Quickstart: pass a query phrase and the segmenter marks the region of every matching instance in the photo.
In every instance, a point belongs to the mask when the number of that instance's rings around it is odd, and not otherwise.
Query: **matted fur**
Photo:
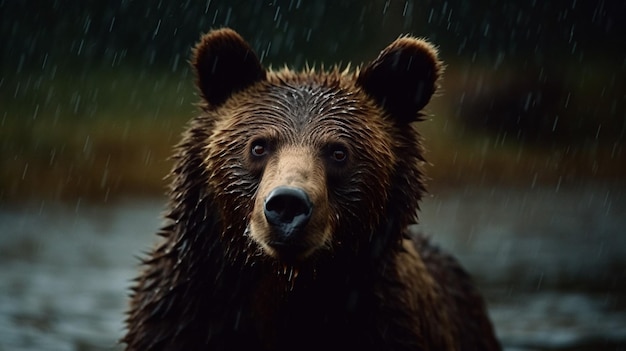
[[[452,258],[431,247],[425,239],[408,234],[405,227],[417,221],[418,202],[425,191],[420,165],[423,161],[419,134],[410,122],[420,119],[418,113],[433,94],[442,67],[431,44],[405,36],[392,44],[374,61],[360,70],[300,71],[264,71],[248,45],[234,31],[223,29],[206,34],[196,48],[192,62],[198,74],[198,85],[203,97],[202,114],[192,120],[176,152],[166,224],[160,233],[164,238],[144,262],[144,268],[133,289],[127,321],[128,331],[123,340],[129,350],[290,350],[351,349],[416,350],[499,350],[481,298],[466,274]],[[262,215],[263,201],[271,190],[282,185],[296,186],[306,191],[315,207],[300,244],[308,248],[291,260],[286,260],[267,243],[273,234]],[[255,143],[263,143],[264,157],[251,156],[250,151]],[[348,158],[337,163],[330,155],[339,148]]]

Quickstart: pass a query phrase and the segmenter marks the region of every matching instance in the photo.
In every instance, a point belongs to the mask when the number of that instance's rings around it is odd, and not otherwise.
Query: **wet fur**
[[[406,226],[417,221],[418,202],[425,191],[420,165],[423,161],[419,135],[409,122],[420,119],[418,113],[430,99],[442,67],[433,48],[427,43],[410,38],[398,39],[367,67],[353,71],[259,71],[250,48],[236,33],[225,29],[207,34],[196,47],[193,62],[203,100],[203,113],[192,121],[176,152],[166,224],[160,233],[164,238],[144,262],[144,268],[133,289],[124,340],[128,350],[266,350],[371,349],[400,350],[499,350],[481,298],[467,275],[453,259],[434,248],[423,238],[407,233]],[[262,218],[260,201],[274,186],[294,182],[308,191],[316,205],[306,240],[311,252],[295,263],[285,264],[264,244],[272,234]],[[421,81],[432,91],[397,102],[395,95],[421,88],[399,78],[401,87],[379,90],[395,72],[388,67],[391,56],[395,63],[424,58]],[[328,145],[341,144],[348,149],[349,160],[341,166],[330,164],[325,151]],[[270,141],[270,154],[260,162],[249,155],[250,143],[260,138]],[[228,60],[217,60],[211,52],[226,51]],[[219,71],[208,69],[226,61]],[[388,90],[395,97],[384,96]]]

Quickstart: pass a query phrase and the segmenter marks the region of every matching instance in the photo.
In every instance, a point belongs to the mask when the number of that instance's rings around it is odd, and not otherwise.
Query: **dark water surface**
[[[486,295],[497,332],[507,350],[626,350],[626,188],[599,184],[576,188],[547,188],[528,190],[501,188],[471,188],[438,193],[424,200],[420,226],[413,228],[432,236],[433,240],[456,255],[474,276]],[[0,350],[120,350],[117,340],[122,336],[127,289],[137,272],[137,257],[153,244],[165,201],[157,198],[127,200],[108,206],[73,204],[42,203],[18,208],[0,207]]]

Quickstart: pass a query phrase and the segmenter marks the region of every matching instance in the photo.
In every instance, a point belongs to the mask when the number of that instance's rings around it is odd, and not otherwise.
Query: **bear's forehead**
[[[353,119],[374,118],[382,113],[378,107],[360,91],[354,87],[336,80],[330,81],[312,79],[304,80],[296,79],[294,80],[281,80],[273,82],[265,82],[248,91],[242,93],[237,100],[241,103],[239,107],[241,112],[250,113],[256,116],[261,115],[269,115],[279,119],[298,120],[303,123],[311,122],[318,123],[339,118],[344,120]]]
[[[326,84],[314,81],[308,82],[302,82],[297,81],[293,82],[269,83],[260,91],[273,101],[284,103],[288,107],[292,107],[327,108],[357,106],[358,102],[358,98],[355,91],[350,90],[337,84]]]
[[[381,107],[355,84],[352,76],[336,74],[330,75],[294,74],[287,77],[270,75],[267,79],[233,95],[225,105],[218,110],[220,120],[217,125],[217,133],[233,139],[233,133],[249,139],[260,136],[278,140],[301,142],[323,143],[329,140],[343,140],[356,139],[369,140],[375,143],[384,143],[380,140],[391,132],[393,123]]]

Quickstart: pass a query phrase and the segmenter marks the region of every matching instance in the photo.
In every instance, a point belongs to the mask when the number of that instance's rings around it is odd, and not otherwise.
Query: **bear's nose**
[[[276,228],[282,237],[278,239],[288,241],[293,234],[307,224],[312,212],[313,206],[307,194],[303,189],[294,187],[277,187],[271,191],[265,200],[264,207],[265,216],[269,224]]]

